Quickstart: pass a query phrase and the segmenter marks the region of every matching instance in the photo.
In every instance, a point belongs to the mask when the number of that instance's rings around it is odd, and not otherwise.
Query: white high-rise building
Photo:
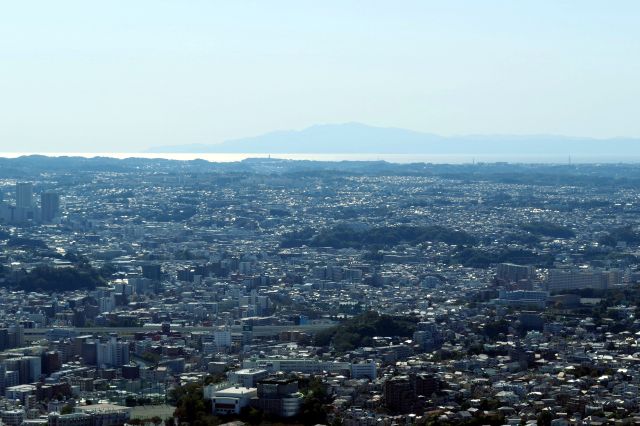
[[[113,366],[118,367],[129,363],[129,344],[126,342],[118,341],[116,337],[111,337],[110,341],[97,343],[96,351],[97,365]]]

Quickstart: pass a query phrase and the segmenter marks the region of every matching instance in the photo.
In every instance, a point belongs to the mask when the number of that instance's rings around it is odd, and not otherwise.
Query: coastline
[[[353,161],[367,162],[372,161],[383,161],[396,164],[425,163],[429,164],[462,164],[485,163],[538,164],[611,164],[622,163],[629,164],[640,163],[640,156],[629,156],[619,155],[597,156],[590,155],[565,157],[556,155],[529,155],[517,156],[509,155],[437,154],[336,154],[323,153],[311,154],[289,153],[268,154],[262,153],[168,153],[120,152],[45,152],[41,153],[31,152],[0,152],[0,158],[11,159],[29,156],[97,158],[130,159],[134,158],[185,161],[202,160],[214,163],[229,163],[238,162],[249,159],[263,159],[330,162]]]

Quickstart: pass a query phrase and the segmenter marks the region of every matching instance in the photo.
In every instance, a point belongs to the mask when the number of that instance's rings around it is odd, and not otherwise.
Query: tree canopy
[[[555,238],[571,238],[575,237],[575,232],[569,228],[565,226],[555,224],[550,222],[544,221],[536,221],[528,223],[522,224],[521,223],[520,228],[533,234],[543,236]]]
[[[415,321],[411,318],[404,318],[394,317],[387,315],[381,315],[373,311],[367,311],[367,312],[348,320],[337,326],[317,333],[315,337],[315,344],[321,346],[327,346],[332,343],[337,351],[342,352],[352,350],[358,347],[369,346],[373,344],[372,338],[376,336],[388,336],[411,337],[416,328]]]
[[[360,249],[374,247],[394,246],[400,244],[417,244],[425,242],[443,242],[449,244],[474,244],[478,241],[474,236],[464,231],[451,229],[440,225],[422,226],[407,225],[375,227],[368,229],[358,229],[349,225],[342,224],[329,228],[323,229],[316,233],[308,228],[286,235],[281,243],[281,247],[297,247],[304,245],[315,247],[354,248]]]
[[[49,266],[40,266],[35,268],[17,282],[16,287],[21,290],[28,291],[42,291],[46,292],[71,291],[82,289],[92,290],[99,286],[107,284],[100,272],[87,264],[81,264],[73,267],[57,268]]]

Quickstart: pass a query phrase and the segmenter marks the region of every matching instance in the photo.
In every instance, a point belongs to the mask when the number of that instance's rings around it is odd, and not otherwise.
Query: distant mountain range
[[[370,126],[358,123],[316,125],[299,131],[277,131],[258,136],[231,140],[211,145],[197,144],[155,147],[146,151],[152,153],[249,153],[272,154],[282,153],[303,154],[423,154],[448,155],[453,154],[476,155],[568,155],[611,156],[640,155],[640,139],[627,138],[599,139],[550,135],[529,135],[523,136],[501,135],[476,135],[447,137],[397,128],[387,128]]]

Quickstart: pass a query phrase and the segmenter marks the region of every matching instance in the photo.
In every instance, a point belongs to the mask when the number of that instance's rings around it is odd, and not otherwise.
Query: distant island
[[[153,147],[146,151],[150,153],[249,153],[272,154],[284,153],[301,154],[375,154],[496,155],[516,155],[520,156],[543,155],[571,156],[569,155],[607,156],[613,152],[621,156],[640,156],[640,139],[624,138],[600,139],[551,135],[473,135],[448,137],[398,128],[370,126],[358,123],[316,125],[300,130],[277,131],[252,137],[230,140],[217,144],[193,144]]]

